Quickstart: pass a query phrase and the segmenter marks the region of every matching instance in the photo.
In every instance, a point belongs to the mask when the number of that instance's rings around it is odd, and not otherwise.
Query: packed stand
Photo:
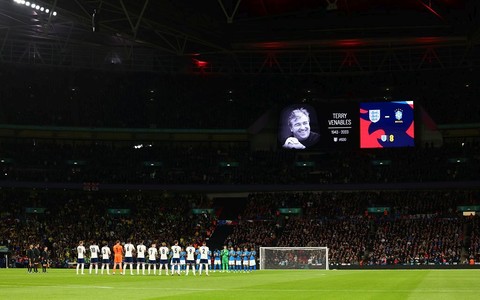
[[[477,214],[476,216],[472,216],[468,217],[468,221],[467,225],[469,229],[470,234],[468,242],[469,242],[468,252],[468,256],[469,262],[473,259],[473,263],[478,262],[480,261],[480,219]]]
[[[12,251],[15,258],[20,264],[24,259],[24,252],[30,244],[39,244],[48,246],[51,251],[51,257],[56,267],[65,267],[74,261],[75,256],[74,249],[80,239],[87,241],[94,240],[100,243],[104,241],[111,243],[117,239],[125,240],[130,239],[137,241],[142,239],[147,243],[177,240],[183,244],[190,243],[199,244],[212,234],[215,229],[215,216],[204,214],[192,214],[192,208],[207,208],[212,204],[204,195],[152,193],[116,193],[60,192],[37,192],[5,191],[1,195],[7,200],[2,214],[0,228],[3,238],[3,244],[8,246]],[[26,213],[26,207],[46,207],[45,213],[39,214]],[[121,215],[106,211],[110,208],[118,209],[123,208],[131,210],[129,214]]]
[[[474,205],[479,202],[475,191],[440,191],[319,192],[297,193],[253,193],[249,195],[249,200],[241,221],[226,241],[259,248],[263,246],[294,247],[329,247],[330,262],[334,265],[445,265],[465,263],[468,245],[464,237],[469,234],[469,229],[465,225],[471,223],[471,219],[462,217],[457,209],[458,205]],[[478,228],[473,228],[470,253],[478,252]],[[301,214],[280,213],[281,208],[301,208]],[[388,211],[368,212],[369,207],[388,207]]]
[[[412,217],[409,218],[392,220],[385,220],[379,224],[376,235],[373,249],[369,254],[368,263],[372,265],[390,265],[394,264],[421,265],[426,265],[457,264],[461,263],[462,251],[464,247],[464,227],[465,220],[458,218],[442,218],[437,216],[425,217]]]
[[[343,151],[323,153],[298,153],[284,150],[270,151],[252,151],[248,143],[223,143],[212,145],[201,143],[143,143],[140,149],[134,143],[106,142],[88,142],[68,141],[58,142],[22,139],[17,141],[7,140],[0,141],[0,164],[2,168],[1,179],[10,181],[119,183],[124,184],[322,184],[395,183],[405,182],[412,183],[479,180],[480,176],[480,161],[477,155],[479,147],[475,145],[445,145],[440,148],[421,148],[387,149],[364,151]],[[310,160],[314,165],[305,167],[296,163]],[[388,164],[375,164],[379,161],[388,161]]]

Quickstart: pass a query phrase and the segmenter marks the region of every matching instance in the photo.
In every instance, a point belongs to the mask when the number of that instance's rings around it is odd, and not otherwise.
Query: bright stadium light
[[[51,13],[53,16],[57,16],[58,13],[55,11],[52,12],[50,9],[44,7],[39,4],[34,3],[29,1],[21,0],[13,0],[14,3],[16,3],[20,5],[24,5],[27,7],[43,12],[47,14]]]

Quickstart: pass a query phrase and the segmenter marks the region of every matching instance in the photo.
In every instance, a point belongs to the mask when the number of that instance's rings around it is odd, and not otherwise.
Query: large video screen
[[[279,143],[283,148],[301,150],[305,149],[342,148],[358,147],[358,104],[350,103],[334,103],[324,104],[312,106],[305,104],[295,104],[284,108],[280,114],[278,136]]]
[[[375,148],[398,147],[412,147],[415,145],[414,136],[414,105],[413,101],[393,101],[391,102],[366,102],[360,103],[360,148]]]
[[[332,102],[326,103],[316,103],[311,105],[304,103],[295,104],[284,107],[279,116],[278,137],[279,144],[282,148],[295,150],[316,149],[338,149],[373,148],[404,147],[411,147],[415,145],[414,123],[414,101],[358,102]]]

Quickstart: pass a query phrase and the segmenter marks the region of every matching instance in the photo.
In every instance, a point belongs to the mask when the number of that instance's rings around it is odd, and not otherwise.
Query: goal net
[[[273,269],[329,269],[328,262],[328,247],[260,247],[260,269],[264,270]]]

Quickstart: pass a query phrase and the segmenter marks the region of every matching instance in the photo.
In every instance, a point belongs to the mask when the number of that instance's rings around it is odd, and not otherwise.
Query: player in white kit
[[[140,264],[142,267],[142,275],[145,275],[145,259],[146,247],[144,244],[143,239],[137,246],[137,275],[139,275],[140,268]]]
[[[206,276],[209,276],[208,271],[208,263],[209,251],[210,253],[209,247],[206,246],[206,242],[203,242],[202,246],[199,249],[200,254],[200,258],[199,275],[203,274],[202,273],[202,267],[205,267],[205,272]]]
[[[127,266],[130,266],[130,274],[133,275],[133,254],[135,251],[135,246],[132,244],[130,239],[128,239],[127,242],[124,247],[125,251],[125,261],[123,269],[123,274],[127,273],[126,272]]]
[[[171,248],[172,259],[171,260],[171,275],[173,276],[175,272],[175,267],[177,267],[177,273],[180,277],[180,256],[181,248],[182,247],[178,246],[178,241],[176,240],[175,239],[174,244]]]
[[[165,242],[162,242],[162,246],[159,249],[159,256],[160,254],[159,263],[159,275],[161,275],[162,267],[165,266],[166,275],[168,275],[168,260],[169,248],[167,247]]]
[[[150,275],[151,266],[153,265],[153,275],[156,275],[156,268],[158,252],[157,248],[155,243],[154,242],[148,250],[148,275]]]
[[[78,276],[79,272],[80,267],[81,269],[81,274],[84,275],[84,271],[85,259],[86,250],[84,246],[84,242],[82,241],[80,241],[78,246],[77,247],[77,260],[76,273]]]
[[[104,242],[104,245],[101,250],[102,257],[102,261],[101,274],[103,275],[104,268],[106,267],[106,271],[108,275],[110,275],[109,268],[110,262],[110,258],[111,252],[110,247],[109,247],[107,242]]]
[[[98,274],[98,256],[100,252],[99,246],[94,242],[96,241],[92,241],[90,247],[89,245],[90,255],[90,259],[89,274],[92,274],[93,264],[95,267],[95,274]]]
[[[191,266],[193,273],[193,275],[196,276],[195,269],[195,256],[196,250],[190,243],[189,245],[186,249],[186,271],[185,275],[187,276],[189,273],[189,269]]]

